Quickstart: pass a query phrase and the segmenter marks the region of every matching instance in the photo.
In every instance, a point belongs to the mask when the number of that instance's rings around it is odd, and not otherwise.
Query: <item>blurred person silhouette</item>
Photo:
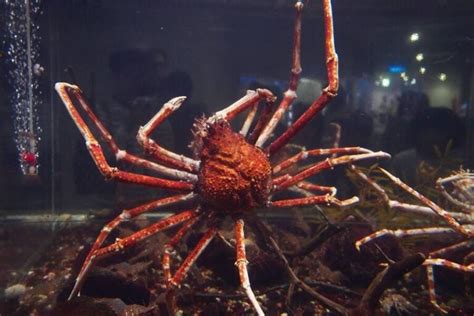
[[[410,123],[414,118],[418,112],[422,111],[430,106],[428,98],[425,93],[413,91],[404,91],[399,98],[399,102],[395,116],[391,117],[388,122],[384,135],[382,137],[382,150],[383,150],[393,155],[413,146],[413,139],[410,128]]]
[[[162,106],[157,96],[158,86],[162,78],[162,69],[166,60],[166,54],[160,50],[144,50],[132,48],[112,52],[109,56],[109,69],[112,76],[112,98],[102,99],[92,105],[97,115],[112,135],[120,148],[134,154],[143,155],[143,148],[137,143],[136,138],[139,127],[147,123]],[[94,193],[101,196],[105,193],[110,194],[113,189],[111,185],[105,184],[101,175],[95,172],[84,172],[84,170],[94,170],[95,168],[81,140],[76,148],[75,174],[76,190],[81,194]],[[172,149],[174,145],[174,138],[170,123],[165,120],[152,135],[163,147]],[[146,190],[133,189],[129,186],[116,184],[116,191],[117,201],[120,206],[127,200],[142,199]],[[133,169],[140,173],[145,172],[138,167],[113,162],[123,170]]]
[[[422,162],[437,169],[441,172],[445,169],[447,171],[457,170],[463,162],[463,153],[465,138],[465,128],[463,122],[453,110],[446,108],[435,108],[429,107],[419,112],[410,123],[410,134],[413,139],[413,147],[402,151],[393,157],[391,164],[391,168],[395,175],[411,185],[416,185],[419,168]]]
[[[347,101],[347,95],[344,88],[340,87],[338,95],[327,107],[325,112],[324,143],[324,148],[332,145],[334,136],[333,134],[334,130],[330,127],[331,123],[338,123],[341,127],[341,134],[340,147],[353,146],[371,147],[371,142],[373,131],[373,122],[372,117],[363,110],[360,109],[352,110]]]

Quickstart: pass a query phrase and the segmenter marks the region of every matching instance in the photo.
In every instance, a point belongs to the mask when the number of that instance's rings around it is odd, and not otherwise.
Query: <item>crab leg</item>
[[[374,153],[367,149],[360,147],[344,147],[342,148],[316,149],[312,150],[303,150],[297,154],[281,162],[273,168],[273,174],[276,174],[289,167],[297,163],[310,157],[317,156],[339,154],[346,154],[344,155],[353,154],[363,154]]]
[[[446,256],[448,253],[461,250],[470,251],[474,248],[474,240],[466,240],[451,246],[447,247],[434,251],[429,254],[429,260],[441,260],[445,260],[445,264],[438,264],[443,265],[449,268],[453,262],[444,259],[436,258],[438,259],[433,259],[433,257]],[[439,305],[436,299],[436,293],[435,280],[433,270],[433,265],[425,262],[426,268],[426,273],[428,281],[428,291],[430,298],[430,303],[439,310],[444,313],[448,312]],[[470,258],[468,257],[472,256],[473,252],[470,252],[464,259],[464,265],[460,265],[458,266],[469,267],[468,263]],[[467,278],[465,283],[467,288],[469,285],[469,279]],[[458,265],[457,262],[453,264]],[[456,268],[451,267],[452,270]],[[473,264],[469,265],[473,267]],[[471,272],[474,271],[471,268]]]
[[[466,250],[470,250],[474,248],[474,240],[467,240],[458,243],[454,245],[447,247],[434,251],[429,254],[429,259],[435,258],[441,256],[445,256],[449,253],[463,249]],[[440,307],[440,306],[437,302],[435,288],[435,280],[433,270],[433,265],[426,265],[428,286],[430,301],[432,304],[434,306],[442,312],[447,314],[447,311]],[[464,259],[465,265],[463,266],[467,266],[467,261],[469,254]],[[436,260],[445,260],[439,258]],[[465,283],[468,284],[468,281]],[[451,263],[450,261],[447,262]]]
[[[380,230],[356,241],[355,246],[359,252],[361,246],[377,238],[388,235],[398,238],[409,236],[429,235],[434,234],[452,234],[456,232],[453,228],[447,227],[431,227],[427,228],[405,229],[399,229],[395,230],[385,229]]]
[[[174,226],[195,216],[195,210],[187,210],[175,215],[173,215],[162,220],[129,236],[122,239],[117,239],[116,242],[103,248],[96,249],[86,260],[77,278],[73,289],[68,299],[70,300],[78,294],[82,286],[86,276],[90,269],[96,261],[112,254],[118,252],[127,247],[132,246],[138,242],[154,234],[170,227]]]
[[[150,154],[159,161],[191,172],[195,172],[199,170],[199,161],[174,153],[163,148],[150,138],[150,134],[166,119],[182,105],[186,97],[182,96],[171,99],[163,105],[163,106],[148,123],[140,127],[137,136],[138,143]]]
[[[324,195],[311,196],[302,198],[288,199],[283,200],[271,201],[269,207],[278,207],[283,208],[288,207],[319,204],[335,205],[339,207],[345,207],[353,205],[359,201],[358,197],[354,197],[344,200],[340,200],[328,194]]]
[[[347,164],[351,164],[357,161],[369,159],[374,158],[390,158],[389,154],[379,151],[381,152],[372,152],[363,154],[340,156],[342,157],[328,158],[321,162],[315,164],[292,176],[287,180],[281,183],[276,186],[275,190],[281,190],[293,185],[303,180],[324,170],[331,168],[331,169],[338,165]]]
[[[123,171],[109,165],[105,157],[101,146],[88,127],[73,104],[73,103],[68,93],[68,89],[71,89],[77,97],[81,95],[80,90],[77,86],[73,86],[65,83],[57,83],[55,87],[67,109],[80,131],[86,141],[86,145],[90,153],[100,172],[108,179],[114,179],[118,181],[144,185],[154,187],[158,187],[166,189],[180,190],[184,191],[193,189],[193,184],[181,181],[175,181],[128,172]],[[103,135],[109,135],[108,140],[109,145],[118,152],[118,149],[115,143],[107,131],[97,119],[95,122]]]
[[[170,259],[172,252],[178,243],[189,230],[191,226],[192,226],[199,220],[199,216],[196,216],[185,223],[171,239],[165,244],[164,249],[164,253],[162,258],[162,262],[164,277],[168,285],[171,278],[170,263]]]
[[[314,191],[326,193],[330,194],[331,196],[335,196],[337,192],[337,188],[334,187],[322,186],[311,183],[307,181],[301,181],[295,185],[297,188],[314,192]]]
[[[264,313],[258,302],[252,289],[251,288],[247,267],[248,263],[246,256],[244,236],[244,223],[243,219],[239,219],[235,221],[236,254],[236,260],[235,264],[239,272],[239,276],[241,285],[254,308],[258,315],[260,316],[264,315]]]
[[[376,193],[387,203],[390,208],[422,215],[437,216],[439,215],[429,207],[404,203],[395,200],[391,200],[383,188],[353,165],[350,165],[349,168],[359,177],[375,190]],[[460,222],[467,223],[472,223],[474,220],[473,214],[469,214],[460,212],[449,212],[451,216],[455,219]]]
[[[247,141],[251,144],[255,144],[262,131],[268,123],[271,118],[272,113],[274,105],[274,101],[269,101],[271,102],[266,102],[263,107],[259,118],[256,124]]]
[[[233,119],[240,113],[251,107],[255,106],[260,100],[264,99],[268,102],[273,102],[275,99],[274,95],[269,90],[265,89],[257,89],[256,91],[248,90],[246,95],[234,103],[224,109],[217,112],[208,119],[207,122],[214,122],[220,119],[223,119],[229,122]]]
[[[466,240],[447,247],[445,247],[435,251],[432,251],[429,255],[430,258],[435,258],[442,257],[448,255],[448,254],[462,249],[465,250],[469,250],[474,249],[474,240]]]
[[[255,105],[249,112],[239,133],[243,136],[246,137],[255,117],[256,113],[258,108]]]
[[[169,284],[176,287],[179,287],[184,278],[191,267],[195,262],[200,255],[205,249],[216,235],[217,231],[216,227],[210,227],[205,233],[198,243],[181,265],[173,277],[169,280]]]
[[[132,219],[146,212],[165,206],[169,206],[176,203],[184,201],[188,201],[192,199],[196,196],[194,193],[179,195],[168,197],[150,202],[127,210],[123,210],[121,214],[115,218],[103,227],[99,234],[83,264],[80,273],[84,270],[86,264],[97,249],[99,249],[110,233],[114,229],[121,223]]]
[[[404,183],[398,178],[394,176],[383,168],[379,169],[396,184],[416,198],[429,207],[447,222],[448,225],[458,232],[466,236],[470,237],[474,236],[474,234],[472,231],[468,231],[460,224],[453,217],[450,213],[446,211],[430,200]]]
[[[294,136],[337,95],[339,85],[338,70],[338,58],[335,49],[332,11],[331,2],[330,0],[323,0],[324,19],[325,27],[325,44],[326,66],[329,83],[327,87],[323,89],[322,93],[300,117],[281,135],[268,146],[267,149],[270,155],[271,155],[277,151],[290,141]]]
[[[444,259],[431,259],[431,258],[424,261],[423,265],[427,266],[427,272],[429,289],[430,301],[434,306],[442,312],[446,314],[449,312],[442,308],[438,303],[437,304],[435,289],[433,266],[437,265],[438,266],[442,266],[452,270],[459,271],[467,273],[474,273],[474,263],[468,265],[464,265],[460,264]]]
[[[158,164],[128,153],[124,150],[120,149],[109,132],[99,119],[95,115],[80,89],[76,86],[65,83],[57,83],[55,87],[66,106],[69,112],[81,131],[83,127],[78,126],[86,123],[76,121],[79,112],[71,110],[74,106],[68,92],[71,91],[74,96],[79,102],[85,112],[97,128],[101,136],[115,156],[117,161],[124,161],[133,165],[140,166],[172,178],[193,182],[197,182],[197,176],[193,174],[184,171],[171,168]],[[93,139],[96,143],[97,142],[90,132],[89,135],[89,140]]]
[[[302,11],[304,6],[302,1],[297,1],[295,5],[296,13],[296,17],[294,26],[292,56],[292,66],[288,91],[284,92],[284,97],[272,117],[259,136],[255,144],[257,147],[262,147],[271,135],[287,109],[297,97],[296,92],[299,78],[302,70],[300,57],[301,39],[301,23]]]
[[[462,173],[458,174],[445,178],[441,178],[436,181],[436,186],[440,191],[443,196],[452,203],[468,211],[474,212],[474,205],[460,201],[452,197],[447,191],[445,187],[445,183],[451,183],[457,189],[459,193],[466,197],[466,199],[469,199],[469,194],[466,190],[466,188],[461,185],[456,185],[456,181],[469,179],[470,181],[474,180],[474,173]]]

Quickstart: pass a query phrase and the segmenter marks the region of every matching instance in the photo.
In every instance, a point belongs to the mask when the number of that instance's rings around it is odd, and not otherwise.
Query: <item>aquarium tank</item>
[[[198,0],[122,0],[1,0],[0,13],[0,315],[474,315],[474,33],[474,2],[470,0],[375,1],[371,0]]]

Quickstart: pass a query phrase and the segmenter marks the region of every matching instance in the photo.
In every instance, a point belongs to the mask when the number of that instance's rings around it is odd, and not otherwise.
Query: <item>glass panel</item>
[[[0,54],[0,276],[0,315],[95,313],[97,305],[114,314],[167,312],[187,314],[260,313],[258,305],[268,314],[299,313],[314,314],[325,309],[373,314],[401,306],[405,313],[428,314],[435,308],[471,313],[462,276],[472,270],[473,175],[474,145],[474,74],[473,70],[474,6],[471,0],[433,1],[333,1],[334,41],[339,63],[339,77],[327,76],[336,66],[330,50],[325,9],[328,0],[304,2],[302,14],[301,49],[301,74],[294,42],[296,1],[188,1],[37,0],[5,1],[0,2],[1,47]],[[99,232],[111,232],[102,246],[114,244],[121,248],[131,235],[175,213],[183,222],[93,266],[80,298],[65,302],[80,269]],[[424,260],[407,254],[416,253],[452,261],[453,277],[445,273],[447,263],[430,259],[416,271],[435,265],[446,265],[435,270],[438,307],[420,287],[428,287],[432,281],[409,273],[404,279],[395,272],[398,283],[378,285],[387,289],[375,311],[364,304],[363,295],[379,302],[375,294],[365,291],[384,265],[396,261],[413,269]],[[215,224],[219,232],[183,281],[182,289],[169,292],[167,303],[160,298],[167,286],[162,265],[165,246],[185,220],[197,205],[204,218],[189,229],[173,251],[171,269],[174,273],[201,238],[201,245],[208,242]],[[282,248],[295,274],[307,283],[306,294],[286,295],[292,281],[273,241]],[[148,123],[169,99],[168,111],[182,101],[178,96],[187,96],[181,106],[147,135]],[[218,112],[245,96],[242,103],[262,97],[253,114],[251,105],[240,113]],[[234,263],[236,258],[243,278],[246,259],[257,304],[250,290],[238,290],[239,279]],[[58,81],[81,87],[63,86],[63,97],[71,97],[70,112],[76,109],[83,119],[73,120],[54,87]],[[360,239],[382,229],[395,229],[394,237]],[[177,202],[154,208],[147,203],[176,195]],[[98,118],[95,123],[78,99],[79,94]],[[247,258],[235,253],[241,239],[245,241]],[[455,245],[456,254],[432,252]],[[288,101],[279,120],[269,120]],[[332,301],[323,301],[309,289],[314,289]],[[245,223],[243,236],[234,234],[241,229],[239,218]],[[100,136],[109,132],[114,141]],[[291,78],[299,80],[297,86],[291,86]],[[96,146],[102,145],[104,161]],[[274,129],[264,127],[278,121]]]

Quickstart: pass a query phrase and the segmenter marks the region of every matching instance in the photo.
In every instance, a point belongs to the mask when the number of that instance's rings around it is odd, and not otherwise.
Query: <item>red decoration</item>
[[[36,165],[37,159],[36,161],[36,156],[34,152],[24,151],[21,154],[21,158],[23,162],[27,163],[29,166],[33,166]]]

